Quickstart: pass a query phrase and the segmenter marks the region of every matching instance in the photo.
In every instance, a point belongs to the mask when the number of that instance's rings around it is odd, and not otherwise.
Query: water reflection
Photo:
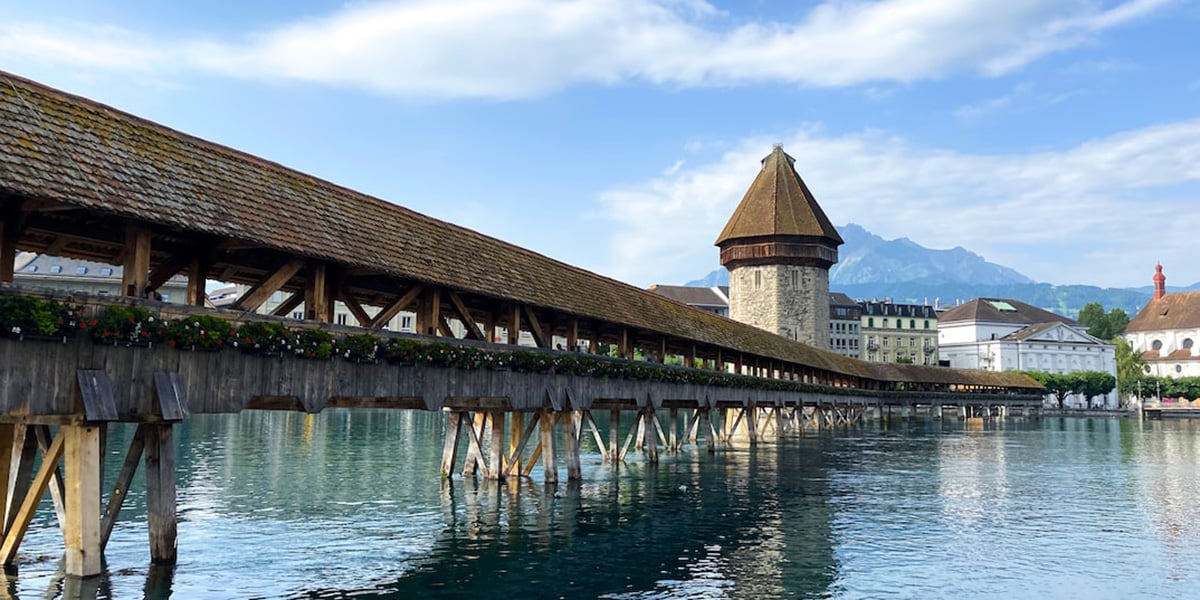
[[[411,597],[786,598],[1188,597],[1199,583],[1200,527],[1189,515],[1200,490],[1200,423],[1053,419],[1037,421],[892,421],[887,429],[816,435],[717,453],[666,455],[657,467],[634,461],[616,473],[594,453],[583,456],[584,482],[545,487],[537,478],[497,484],[459,478],[447,483],[437,477],[443,423],[439,414],[342,410],[315,415],[272,413],[196,417],[177,431],[180,563],[175,570],[148,567],[142,476],[137,477],[106,554],[110,572],[83,582],[61,578],[61,541],[50,505],[44,506],[22,548],[21,573],[7,581],[7,597],[162,598],[407,598]],[[133,428],[113,428],[107,478],[113,479]]]

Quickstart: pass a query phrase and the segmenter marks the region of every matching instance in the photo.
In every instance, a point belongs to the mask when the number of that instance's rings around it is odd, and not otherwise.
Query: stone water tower
[[[720,249],[720,261],[730,272],[729,305],[732,319],[820,348],[829,348],[829,268],[838,261],[837,247],[844,242],[794,168],[794,160],[777,145],[770,155],[763,159],[763,167],[715,243]]]

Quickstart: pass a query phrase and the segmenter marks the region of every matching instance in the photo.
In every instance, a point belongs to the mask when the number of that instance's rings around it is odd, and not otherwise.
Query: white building
[[[1148,374],[1160,377],[1200,377],[1200,314],[1200,292],[1165,294],[1165,279],[1161,265],[1156,265],[1154,298],[1133,318],[1123,331],[1123,336],[1135,352],[1140,352],[1146,362]]]
[[[829,296],[830,310],[830,350],[842,355],[860,359],[861,347],[861,341],[860,320],[862,312],[861,306],[847,295],[839,292],[831,292]]]
[[[1060,373],[1095,371],[1116,375],[1115,346],[1087,334],[1085,328],[1074,320],[1015,300],[980,298],[947,310],[938,319],[939,354],[953,368],[1005,371],[1015,370]],[[1115,390],[1103,399],[1102,406],[1115,408],[1118,404]],[[1084,407],[1084,398],[1070,398],[1067,405]]]
[[[97,295],[120,295],[123,277],[122,267],[104,263],[23,252],[17,255],[14,266],[13,283],[77,293]],[[174,275],[156,290],[162,301],[180,303],[186,300],[188,285],[186,277]]]

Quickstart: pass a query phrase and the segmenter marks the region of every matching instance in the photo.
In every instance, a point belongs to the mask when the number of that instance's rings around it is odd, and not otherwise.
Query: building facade
[[[1160,377],[1200,377],[1200,292],[1191,292],[1167,294],[1165,290],[1165,276],[1159,263],[1154,276],[1155,293],[1153,299],[1130,321],[1121,335],[1145,361],[1148,374]]]
[[[121,295],[123,267],[90,261],[64,258],[42,254],[22,253],[15,258],[13,283],[71,292],[98,295]],[[176,274],[156,290],[162,302],[185,302],[188,285],[187,278]]]
[[[999,371],[1042,371],[1054,373],[1068,373],[1084,371],[1104,372],[1116,376],[1115,346],[1087,334],[1084,327],[1072,319],[1011,299],[980,298],[949,309],[940,316],[938,330],[940,355],[953,368]],[[1118,405],[1115,389],[1102,400],[1104,408],[1114,408]],[[1082,407],[1085,399],[1072,396],[1067,405]]]
[[[861,342],[861,316],[862,310],[859,304],[844,293],[834,292],[830,294],[829,308],[830,312],[830,349],[839,354],[854,358],[860,358]]]
[[[935,366],[939,364],[938,317],[932,306],[928,305],[896,304],[889,301],[859,301],[862,344],[863,351],[861,358],[869,362],[896,362]]]
[[[730,270],[729,318],[823,349],[829,348],[829,268],[837,262],[837,248],[844,242],[794,169],[794,159],[777,146],[762,162],[762,168],[714,244],[720,248],[721,264]]]

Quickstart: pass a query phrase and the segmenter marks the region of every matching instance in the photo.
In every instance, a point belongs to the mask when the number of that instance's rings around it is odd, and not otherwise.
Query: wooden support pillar
[[[610,460],[614,465],[618,464],[620,457],[620,443],[619,436],[620,410],[613,408],[610,412],[609,444],[608,442]]]
[[[541,456],[543,465],[543,481],[547,484],[557,484],[558,478],[553,428],[556,418],[555,413],[549,409],[542,409],[539,416],[541,444],[542,450]],[[569,424],[563,429],[570,429]]]
[[[433,287],[428,287],[422,292],[419,306],[416,315],[416,333],[424,335],[438,335],[442,321],[440,304],[441,298],[440,289]]]
[[[752,404],[750,406],[744,409],[746,417],[746,425],[749,435],[749,441],[752,446],[757,445],[758,441],[758,408]]]
[[[702,411],[702,419],[704,424],[706,441],[707,453],[711,454],[715,453],[716,445],[716,429],[712,423],[712,416],[711,409],[706,409]]]
[[[521,312],[519,303],[512,305],[508,330],[508,336],[507,343],[511,345],[517,345],[520,339],[521,321]]]
[[[673,406],[669,410],[668,448],[671,453],[675,453],[681,450],[682,445],[677,436],[677,430],[679,418],[678,408]]]
[[[59,462],[63,454],[65,436],[60,432],[54,439],[44,456],[38,471],[27,487],[27,492],[19,499],[9,497],[18,503],[6,528],[2,546],[0,546],[0,563],[8,567],[14,563],[18,548],[31,522],[54,472],[58,468]],[[33,434],[27,432],[25,440],[33,439]]]
[[[122,294],[128,296],[140,298],[144,297],[148,286],[150,270],[151,233],[148,228],[136,225],[130,225],[126,227],[125,240],[125,246],[123,251]]]
[[[578,481],[582,480],[579,442],[582,431],[582,414],[578,411],[569,411],[561,415],[565,458],[567,465],[567,481]]]
[[[6,479],[6,501],[4,509],[4,517],[3,529],[7,534],[13,526],[14,520],[24,498],[28,494],[33,476],[33,469],[38,447],[35,435],[29,426],[21,424],[11,425],[6,424],[5,428],[11,428],[6,435],[11,443],[7,446],[0,446],[0,452],[4,452],[8,467],[4,471]],[[11,448],[11,452],[4,449]]]
[[[577,351],[579,346],[578,331],[579,327],[577,318],[571,318],[567,324],[566,339],[566,349],[569,351]]]
[[[188,282],[187,295],[185,301],[188,305],[197,306],[204,306],[207,297],[206,288],[207,265],[199,260],[192,260],[187,267],[187,278]]]
[[[469,439],[468,450],[462,473],[466,476],[474,476],[478,470],[478,466],[482,460],[481,448],[479,448],[479,442],[484,436],[487,418],[487,414],[483,412],[477,412],[473,414],[469,413],[463,413],[467,420],[465,426],[469,428]]]
[[[16,254],[16,245],[18,233],[13,225],[11,220],[0,222],[0,283],[11,283],[13,279]]]
[[[488,343],[496,343],[496,324],[495,313],[490,307],[485,315],[484,324],[484,334]]]
[[[484,477],[501,482],[504,478],[505,468],[504,462],[505,412],[494,411],[490,413],[491,423],[491,438],[488,449],[487,470]]]
[[[448,479],[452,476],[455,463],[456,463],[460,436],[462,429],[462,413],[457,411],[450,411],[447,416],[447,423],[443,447],[443,451],[441,463],[441,476]]]
[[[329,289],[327,277],[327,266],[322,262],[315,262],[310,268],[305,283],[305,319],[322,323],[332,322],[333,303],[329,293]]]
[[[633,350],[628,330],[627,328],[622,328],[620,334],[618,346],[618,353],[620,358],[629,359],[633,357]]]
[[[515,463],[515,470],[519,473],[522,468],[522,458],[515,454],[522,440],[525,426],[525,414],[520,412],[512,412],[509,416],[510,420],[509,425],[508,454]],[[510,471],[506,464],[505,470]]]
[[[649,464],[656,464],[659,462],[658,449],[658,438],[656,433],[658,428],[657,417],[653,407],[648,407],[642,410],[642,417],[643,429],[646,435],[644,439],[645,443],[645,450]]]
[[[60,435],[65,435],[65,503],[66,518],[64,533],[66,550],[64,563],[67,575],[81,577],[93,576],[101,573],[101,494],[100,465],[103,459],[100,443],[102,425],[85,423],[77,425],[63,425],[60,429]],[[174,561],[174,536],[172,532],[171,546],[172,562]],[[173,493],[170,512],[174,514]]]
[[[175,450],[172,425],[168,423],[148,425],[144,431],[146,475],[146,510],[152,563],[162,565],[174,565],[177,557],[177,527],[175,469]]]

